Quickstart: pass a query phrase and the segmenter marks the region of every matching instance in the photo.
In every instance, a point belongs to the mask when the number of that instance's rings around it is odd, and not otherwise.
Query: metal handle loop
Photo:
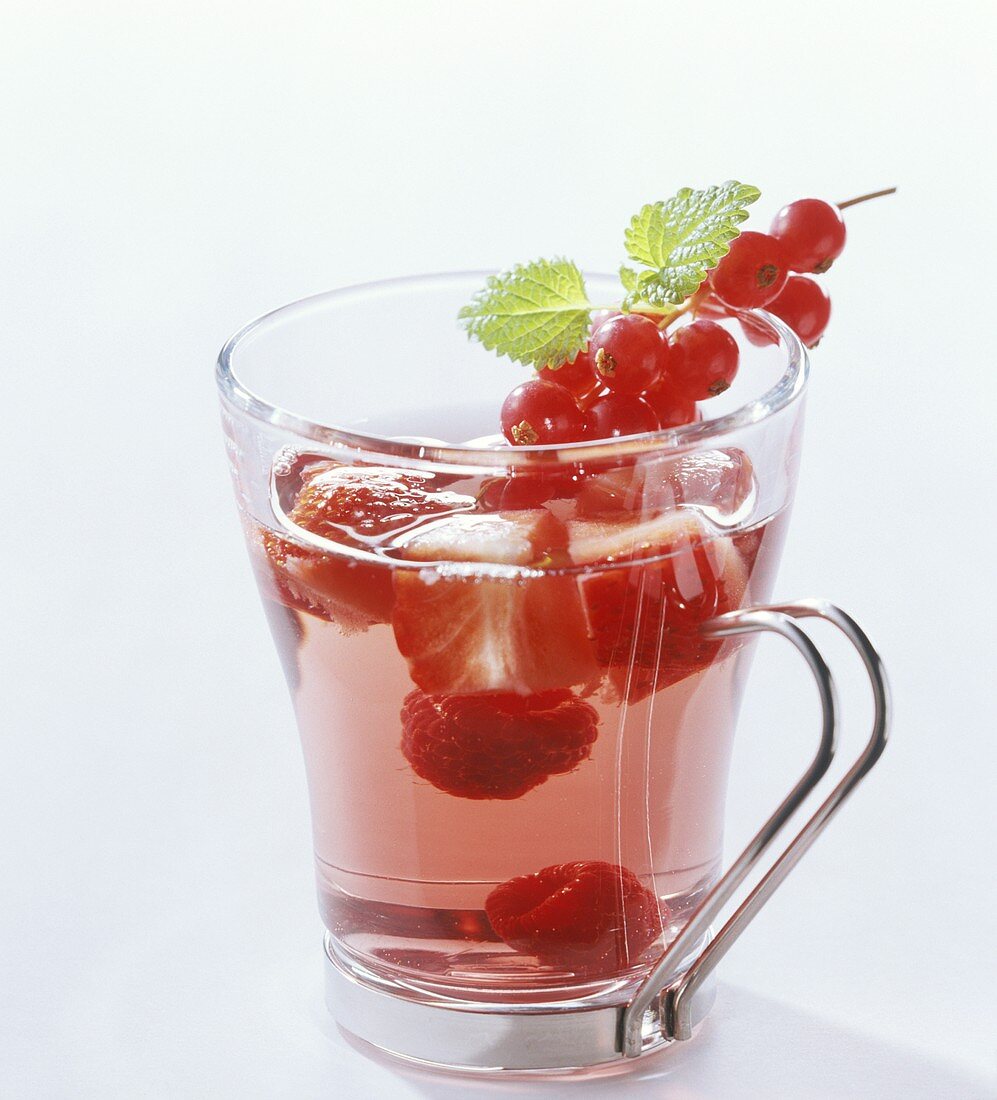
[[[848,614],[824,600],[803,600],[794,603],[747,609],[721,616],[703,630],[712,637],[727,637],[759,631],[778,633],[793,643],[805,658],[817,682],[823,717],[819,748],[806,772],[732,865],[709,892],[643,982],[621,1016],[620,1048],[624,1057],[640,1056],[649,1011],[651,1024],[667,1039],[684,1040],[691,1037],[694,1018],[693,998],[709,974],[822,831],[846,799],[879,758],[885,746],[889,721],[889,690],[881,659],[863,631]],[[682,968],[682,964],[796,810],[828,771],[834,755],[836,728],[834,683],[829,668],[814,644],[793,620],[818,617],[833,624],[846,636],[860,655],[871,681],[874,703],[873,729],[866,746],[850,769],[689,968]]]

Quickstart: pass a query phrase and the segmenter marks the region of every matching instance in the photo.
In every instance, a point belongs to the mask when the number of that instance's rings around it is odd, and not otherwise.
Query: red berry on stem
[[[737,317],[742,331],[749,343],[755,346],[761,347],[777,345],[779,342],[779,338],[775,330],[769,324],[750,313],[742,313]],[[765,308],[771,312],[772,302]]]
[[[762,307],[772,300],[782,288],[788,275],[788,263],[782,246],[775,238],[766,234],[748,231],[742,233],[731,243],[730,250],[720,262],[711,276],[711,285],[715,295],[731,308],[745,309]]]
[[[610,395],[611,391],[597,383],[596,388],[579,399],[579,403],[586,417],[586,423],[588,418],[588,410],[595,401]]]
[[[518,471],[507,477],[490,478],[483,482],[477,496],[477,502],[480,509],[495,512],[534,509],[553,499],[569,499],[579,492],[583,483],[583,475],[575,470],[563,471],[558,469],[553,471]]]
[[[695,422],[698,418],[696,401],[679,392],[671,378],[666,374],[660,378],[643,393],[642,398],[652,409],[658,418],[660,428],[669,428]]]
[[[599,396],[608,392],[598,381],[594,381],[592,387],[585,392],[575,396],[578,403],[583,410],[587,410],[588,406]]]
[[[594,334],[603,323],[612,318],[623,315],[620,310],[612,310],[604,309],[593,311],[590,317],[590,322],[589,329],[591,334]]]
[[[558,384],[568,389],[576,398],[591,391],[596,384],[595,368],[590,354],[586,351],[580,351],[572,361],[565,363],[558,368],[544,367],[538,372],[540,379]]]
[[[648,403],[636,395],[611,393],[594,401],[586,409],[587,437],[593,440],[606,439],[639,434],[658,430],[658,419]]]
[[[667,373],[678,391],[691,400],[697,401],[720,395],[729,387],[737,373],[739,354],[737,343],[731,335],[719,325],[707,320],[696,321],[677,330],[672,338],[672,353]]]
[[[501,410],[500,421],[503,434],[511,444],[523,446],[567,443],[583,439],[586,420],[570,391],[563,386],[537,378],[519,385],[506,397]]]
[[[769,232],[781,242],[791,271],[807,273],[824,273],[843,250],[846,240],[845,224],[840,211],[836,206],[819,199],[808,198],[798,200],[782,208],[773,221]]]
[[[630,314],[611,318],[602,324],[590,340],[590,352],[598,376],[609,389],[622,394],[638,394],[651,384],[662,365],[667,352],[656,324],[644,316]]]
[[[794,275],[788,280],[780,295],[766,307],[770,312],[784,321],[799,337],[806,346],[813,347],[821,337],[829,322],[831,306],[830,298],[823,288],[813,279],[806,276]]]

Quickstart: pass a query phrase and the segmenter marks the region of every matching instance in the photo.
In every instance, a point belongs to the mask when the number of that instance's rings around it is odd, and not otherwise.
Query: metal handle
[[[709,636],[720,638],[761,631],[777,633],[791,641],[803,655],[816,679],[823,715],[819,749],[805,773],[737,859],[705,897],[621,1014],[620,1048],[624,1057],[640,1056],[649,1030],[651,1041],[689,1039],[692,1033],[694,996],[707,977],[880,756],[886,744],[889,715],[889,691],[881,659],[863,631],[848,614],[824,600],[806,600],[743,610],[719,617],[704,630]],[[846,774],[690,967],[682,964],[796,810],[825,775],[834,757],[836,729],[834,684],[829,668],[812,641],[792,620],[818,617],[833,624],[848,638],[860,655],[871,681],[874,701],[873,729],[865,748]]]

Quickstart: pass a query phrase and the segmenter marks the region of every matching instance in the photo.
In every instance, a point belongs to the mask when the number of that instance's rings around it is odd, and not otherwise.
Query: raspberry
[[[629,869],[602,861],[581,861],[547,867],[533,874],[513,878],[496,887],[485,900],[485,911],[496,933],[515,950],[537,957],[541,963],[568,968],[577,973],[614,973],[633,965],[662,932],[662,921],[668,919],[667,907]]]
[[[401,714],[403,732],[401,751],[416,773],[447,794],[470,799],[517,799],[553,776],[568,773],[589,758],[597,734],[598,716],[595,710],[566,690],[554,690],[527,696],[499,691],[467,695],[429,695],[417,690],[405,697]]]

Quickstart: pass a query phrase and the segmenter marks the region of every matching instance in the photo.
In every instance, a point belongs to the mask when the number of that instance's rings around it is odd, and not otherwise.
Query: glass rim
[[[810,366],[807,350],[797,335],[777,317],[759,308],[742,312],[774,332],[787,363],[777,382],[765,392],[722,416],[657,431],[596,441],[503,448],[471,447],[460,444],[425,444],[365,433],[330,424],[317,423],[263,397],[242,382],[233,361],[242,344],[267,325],[289,319],[316,306],[416,285],[423,287],[460,279],[478,279],[483,283],[495,271],[467,270],[390,278],[336,288],[298,299],[264,314],[246,324],[225,342],[216,361],[215,378],[221,395],[249,417],[318,444],[421,462],[472,467],[529,467],[592,462],[610,457],[648,453],[681,453],[717,438],[766,420],[796,401],[805,392]],[[609,273],[585,272],[585,279],[613,279]]]

